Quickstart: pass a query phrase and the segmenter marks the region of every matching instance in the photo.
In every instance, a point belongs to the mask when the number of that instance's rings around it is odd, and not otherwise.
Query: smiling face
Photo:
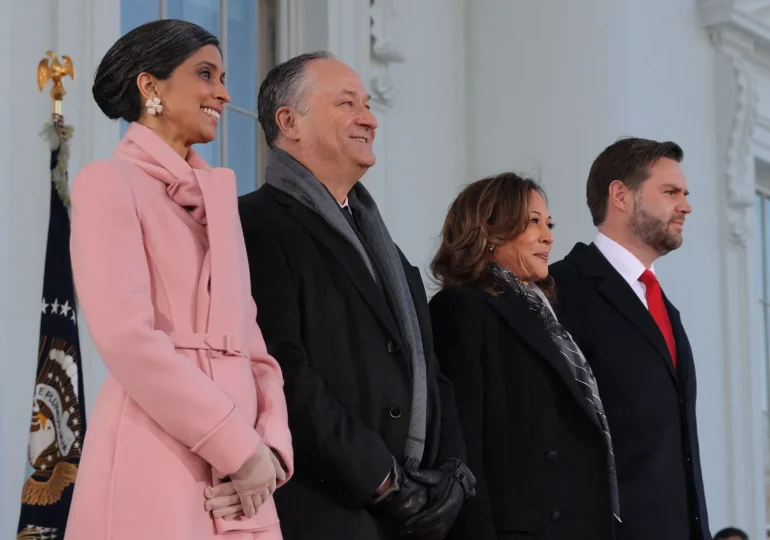
[[[230,101],[230,96],[224,86],[225,76],[221,53],[215,45],[205,45],[176,67],[167,80],[159,80],[146,73],[141,74],[137,80],[143,96],[143,102],[156,96],[160,98],[163,109],[160,115],[150,116],[144,108],[140,121],[148,125],[172,141],[179,142],[188,147],[194,144],[212,142],[216,137],[217,126],[225,104]]]
[[[548,276],[548,260],[553,241],[552,229],[553,225],[546,202],[538,191],[532,190],[530,193],[527,225],[523,232],[515,237],[502,243],[495,247],[491,259],[511,272],[524,283],[535,282],[544,279]]]
[[[303,155],[310,156],[313,161],[325,163],[327,167],[331,166],[341,174],[350,173],[359,177],[376,163],[373,144],[378,123],[369,107],[370,98],[359,76],[349,67],[340,61],[329,59],[316,59],[306,65],[309,88],[307,95],[307,114],[297,116],[297,132]]]

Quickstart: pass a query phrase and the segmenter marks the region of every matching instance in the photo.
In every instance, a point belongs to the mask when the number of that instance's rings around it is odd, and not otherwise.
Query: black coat
[[[257,318],[269,351],[282,367],[295,456],[295,476],[274,495],[285,540],[362,539],[395,538],[388,523],[369,509],[376,491],[392,467],[392,457],[402,458],[409,426],[412,382],[410,361],[384,295],[355,249],[312,210],[267,184],[255,192],[240,198],[239,207],[250,267],[252,291],[258,310]],[[449,457],[466,458],[450,382],[439,374],[433,348],[429,311],[420,273],[401,256],[422,332],[428,379],[428,425],[423,468]]]
[[[556,540],[607,540],[612,538],[613,522],[607,466],[608,451],[603,434],[590,407],[563,357],[548,335],[538,315],[529,308],[525,300],[512,291],[494,297],[477,288],[464,286],[442,289],[430,302],[437,354],[442,370],[454,383],[458,409],[468,452],[468,465],[477,477],[477,497],[469,502],[461,513],[449,538],[455,540],[541,539]]]
[[[596,247],[578,243],[564,260],[551,265],[551,274],[556,282],[557,306],[596,375],[612,435],[618,471],[622,524],[617,527],[619,540],[711,540],[703,487],[696,422],[696,381],[693,354],[678,311],[665,299],[677,347],[677,367],[676,371],[665,341],[653,318],[628,284]]]

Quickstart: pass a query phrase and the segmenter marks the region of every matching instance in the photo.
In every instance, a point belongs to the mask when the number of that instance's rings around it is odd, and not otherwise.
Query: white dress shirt
[[[597,233],[594,244],[629,285],[646,308],[648,308],[646,297],[646,287],[639,279],[646,268],[642,262],[628,250],[602,233]],[[654,275],[654,264],[650,269]]]

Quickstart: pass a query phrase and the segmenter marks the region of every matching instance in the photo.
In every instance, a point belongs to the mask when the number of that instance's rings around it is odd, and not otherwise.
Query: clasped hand
[[[265,503],[275,491],[277,482],[286,480],[286,473],[271,449],[267,447],[264,443],[260,443],[253,455],[243,464],[239,470],[229,476],[230,480],[215,487],[208,487],[203,491],[206,498],[205,506],[206,510],[212,512],[213,516],[228,519],[234,519],[242,515],[249,519],[254,516],[261,505]]]
[[[403,524],[399,530],[399,534],[407,538],[423,540],[441,540],[447,535],[463,505],[471,497],[475,495],[475,478],[467,466],[457,459],[448,459],[436,469],[413,470],[396,467],[396,490],[374,506],[396,523]]]

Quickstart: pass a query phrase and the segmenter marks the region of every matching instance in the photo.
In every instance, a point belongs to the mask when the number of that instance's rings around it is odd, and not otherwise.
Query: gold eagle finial
[[[60,63],[56,55],[53,51],[48,50],[46,54],[48,58],[44,58],[39,62],[37,70],[37,77],[38,87],[41,92],[50,79],[54,82],[50,94],[51,98],[56,102],[61,102],[66,92],[61,80],[68,74],[74,82],[75,78],[75,70],[71,58],[67,55],[62,56],[63,63]]]

